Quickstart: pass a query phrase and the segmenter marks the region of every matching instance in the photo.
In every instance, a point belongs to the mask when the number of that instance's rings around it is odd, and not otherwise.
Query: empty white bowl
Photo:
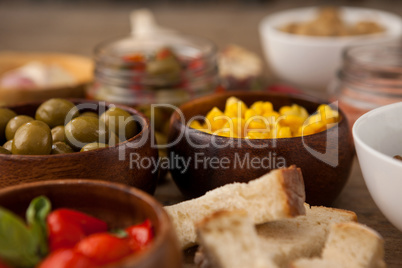
[[[353,23],[364,20],[374,21],[383,26],[387,30],[382,33],[367,35],[337,37],[303,36],[280,31],[279,28],[291,22],[301,22],[310,21],[316,17],[318,7],[311,7],[307,8],[300,8],[283,11],[267,16],[261,21],[259,29],[263,48],[267,61],[275,75],[280,79],[293,85],[309,91],[322,94],[325,90],[340,64],[342,51],[346,46],[351,45],[372,44],[380,42],[388,42],[398,40],[402,35],[402,21],[400,17],[387,12],[364,8],[360,8],[344,7],[340,8],[343,20],[349,23]]]
[[[402,155],[402,101],[375,109],[361,116],[355,123],[353,127],[353,136],[357,154],[365,181],[371,195],[377,205],[390,222],[402,231],[402,161],[392,158],[396,155]]]

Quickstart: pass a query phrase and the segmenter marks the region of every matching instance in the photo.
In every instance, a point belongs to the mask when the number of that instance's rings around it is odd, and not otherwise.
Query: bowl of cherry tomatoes
[[[0,242],[0,267],[27,267],[50,268],[56,267],[75,268],[120,267],[162,267],[175,268],[181,267],[182,263],[181,254],[172,225],[166,213],[158,202],[147,194],[135,188],[120,184],[102,181],[72,179],[68,180],[47,181],[30,183],[6,188],[0,190],[0,234],[2,238]]]

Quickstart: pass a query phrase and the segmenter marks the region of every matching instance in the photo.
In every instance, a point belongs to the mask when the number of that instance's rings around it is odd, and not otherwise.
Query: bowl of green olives
[[[21,183],[36,181],[72,178],[95,179],[124,183],[141,189],[149,193],[153,193],[156,187],[158,175],[158,167],[149,163],[157,163],[158,157],[157,149],[151,146],[156,143],[151,133],[149,121],[144,115],[132,108],[103,102],[84,100],[50,99],[42,103],[36,102],[0,108],[0,171],[0,188]],[[143,159],[148,161],[139,161]]]

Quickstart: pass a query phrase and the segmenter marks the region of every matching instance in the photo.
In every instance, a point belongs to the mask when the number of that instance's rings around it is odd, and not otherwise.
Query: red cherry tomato
[[[73,249],[60,249],[53,252],[49,255],[39,264],[38,268],[93,268],[98,267],[93,261],[79,253],[74,251]]]
[[[63,219],[70,222],[74,223],[81,227],[84,232],[87,236],[95,233],[106,232],[108,229],[107,223],[101,220],[94,217],[78,211],[70,209],[58,209],[53,211],[50,215],[55,214],[57,214],[59,218]]]
[[[77,243],[85,237],[85,234],[82,228],[77,224],[66,219],[59,213],[56,211],[49,214],[47,218],[48,236],[50,250],[51,252],[58,249],[66,248],[70,248],[74,247]]]
[[[107,233],[97,233],[89,236],[82,240],[77,244],[75,248],[76,252],[80,253],[85,256],[89,258],[98,264],[102,265],[117,261],[127,256],[132,253],[132,251],[129,245],[127,240],[119,238]]]
[[[131,247],[131,249],[135,252],[140,250],[147,246],[152,240],[154,235],[153,234],[153,230],[151,222],[148,218],[147,220],[140,224],[131,226],[125,229],[129,237],[129,243]]]

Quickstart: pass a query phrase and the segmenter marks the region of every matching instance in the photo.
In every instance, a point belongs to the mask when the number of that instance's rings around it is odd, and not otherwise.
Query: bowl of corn
[[[273,169],[295,165],[301,168],[305,182],[307,202],[316,205],[328,205],[332,203],[344,186],[349,175],[354,155],[354,150],[346,117],[338,107],[318,99],[299,95],[285,95],[266,92],[253,92],[234,91],[226,93],[211,95],[185,103],[171,116],[169,138],[169,156],[171,173],[176,184],[185,196],[191,198],[201,195],[210,190],[228,183],[249,181],[258,177]]]

